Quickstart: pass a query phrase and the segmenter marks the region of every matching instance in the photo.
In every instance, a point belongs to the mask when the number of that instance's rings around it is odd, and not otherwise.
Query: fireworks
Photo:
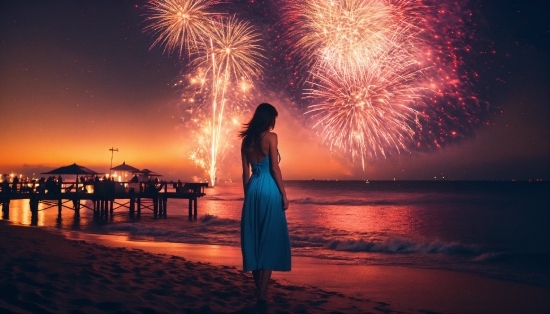
[[[309,112],[316,123],[313,127],[320,127],[324,135],[324,139],[329,141],[331,146],[350,151],[353,158],[359,156],[364,168],[365,156],[375,157],[379,154],[385,156],[391,152],[399,152],[407,149],[407,141],[411,140],[415,132],[409,122],[413,122],[418,125],[418,117],[423,115],[411,105],[420,103],[424,88],[409,84],[422,75],[417,63],[410,60],[401,60],[404,56],[398,53],[389,53],[377,59],[378,64],[372,64],[370,69],[352,76],[344,75],[337,71],[329,71],[325,67],[323,72],[315,72],[311,82],[312,88],[305,91],[306,97],[314,100],[316,104],[309,106]],[[328,71],[328,75],[322,75]]]
[[[262,49],[259,43],[260,37],[249,23],[240,21],[233,17],[217,18],[220,14],[207,13],[207,9],[219,1],[197,0],[157,0],[148,5],[149,17],[145,20],[150,23],[144,29],[158,36],[152,45],[163,44],[166,52],[170,53],[179,48],[180,56],[186,49],[190,58],[190,64],[198,70],[195,76],[186,75],[184,92],[182,101],[186,103],[189,120],[201,131],[195,132],[196,149],[189,155],[193,161],[208,172],[212,187],[216,183],[219,159],[223,157],[225,149],[232,141],[228,140],[228,133],[235,134],[235,127],[239,125],[238,115],[243,111],[243,106],[237,102],[227,110],[226,105],[236,99],[240,101],[252,85],[250,79],[256,77],[261,71],[260,61]],[[237,98],[230,98],[235,90],[239,90]]]
[[[459,29],[464,22],[452,15],[445,2],[428,3],[421,0],[307,0],[302,2],[287,1],[284,10],[284,24],[288,26],[288,36],[294,39],[293,52],[305,67],[307,76],[304,96],[312,102],[307,111],[316,129],[328,144],[350,154],[354,159],[359,156],[364,168],[365,157],[387,156],[392,153],[410,151],[412,147],[437,146],[445,138],[450,124],[444,125],[443,120],[459,124],[448,112],[455,114],[469,111],[478,105],[472,100],[468,109],[465,103],[462,89],[468,80],[459,74],[461,63],[454,45],[460,42],[464,33]],[[439,131],[434,135],[435,126],[439,121]]]
[[[204,39],[209,37],[211,29],[211,18],[212,14],[207,11],[210,7],[220,2],[215,0],[154,0],[147,4],[148,15],[145,20],[148,23],[143,30],[152,34],[156,38],[151,47],[158,45],[164,46],[164,51],[170,54],[179,49],[180,58],[184,51],[188,51],[189,55],[193,53],[198,53],[201,45],[204,43]]]
[[[182,90],[183,116],[186,125],[192,134],[190,138],[195,145],[190,155],[191,160],[198,166],[204,169],[209,175],[217,173],[226,153],[235,148],[236,134],[249,111],[250,95],[249,90],[254,88],[251,82],[243,81],[238,84],[233,83],[227,84],[224,93],[231,106],[223,106],[223,115],[220,101],[215,112],[212,107],[215,97],[219,98],[221,79],[215,85],[212,71],[206,71],[199,67],[193,73],[185,74],[180,82]]]
[[[258,62],[261,57],[261,46],[258,44],[259,36],[248,23],[237,21],[234,17],[222,20],[213,30],[210,42],[210,48],[205,56],[200,63],[208,65],[212,76],[212,90],[213,94],[212,107],[212,117],[211,130],[209,174],[212,182],[216,180],[218,157],[223,150],[220,150],[220,144],[227,145],[227,141],[222,141],[222,131],[229,131],[224,122],[225,116],[226,94],[229,85],[235,83],[242,86],[243,82],[246,84],[246,80],[260,73],[261,67]]]
[[[378,0],[343,0],[339,1],[321,0],[310,0],[303,2],[291,2],[285,11],[292,12],[297,12],[297,17],[291,25],[290,32],[296,40],[294,49],[302,54],[302,61],[314,68],[317,66],[322,68],[327,64],[342,74],[351,74],[369,67],[373,59],[391,49],[398,47],[405,51],[401,46],[406,43],[411,48],[416,40],[409,35],[417,29],[412,26],[414,18],[406,19],[397,19],[393,14],[393,7]]]
[[[209,40],[210,40],[205,49],[208,52],[197,59],[197,63],[208,67],[219,76],[223,76],[227,82],[232,78],[237,79],[249,79],[257,76],[261,71],[262,67],[259,62],[263,57],[262,52],[263,48],[259,43],[260,39],[259,35],[249,23],[237,20],[234,16],[220,20],[212,30]]]
[[[481,106],[476,96],[468,93],[470,82],[459,53],[462,46],[466,52],[470,48],[464,45],[466,34],[463,29],[465,13],[462,3],[445,0],[283,0],[281,25],[287,27],[282,39],[283,45],[291,45],[291,50],[283,59],[295,61],[299,70],[293,72],[294,79],[305,84],[302,95],[308,105],[305,111],[317,132],[330,147],[351,155],[353,160],[359,159],[364,167],[367,159],[420,149],[440,148],[444,142],[466,135],[479,121]],[[196,146],[190,158],[208,173],[211,183],[215,184],[218,165],[227,148],[233,147],[231,140],[248,108],[254,80],[262,74],[263,51],[259,35],[250,23],[211,10],[218,0],[152,0],[146,7],[148,11],[146,31],[156,37],[152,45],[164,46],[164,51],[169,54],[179,51],[180,58],[185,52],[189,62],[182,83],[182,102],[185,106],[184,120],[194,125]]]

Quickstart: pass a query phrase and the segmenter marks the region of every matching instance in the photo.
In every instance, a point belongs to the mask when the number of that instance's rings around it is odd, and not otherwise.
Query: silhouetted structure
[[[197,199],[205,195],[204,188],[209,185],[205,183],[186,183],[182,185],[174,182],[158,181],[143,182],[139,183],[117,182],[109,179],[100,181],[98,177],[94,180],[90,180],[82,182],[69,182],[57,181],[54,176],[47,179],[42,178],[37,181],[10,183],[6,181],[2,182],[0,193],[0,202],[5,218],[9,217],[9,204],[12,199],[29,199],[32,217],[37,217],[38,207],[41,202],[44,206],[42,210],[57,206],[59,218],[63,207],[75,210],[75,216],[80,216],[80,209],[83,207],[94,211],[94,218],[105,219],[113,215],[113,211],[118,208],[127,208],[131,216],[140,216],[142,209],[149,209],[153,211],[155,217],[167,217],[167,199],[189,199],[189,205],[188,210],[190,219],[197,218],[198,206]],[[85,203],[86,200],[91,200],[93,205],[88,207]],[[66,206],[67,202],[72,206]],[[92,192],[83,192],[88,190]]]

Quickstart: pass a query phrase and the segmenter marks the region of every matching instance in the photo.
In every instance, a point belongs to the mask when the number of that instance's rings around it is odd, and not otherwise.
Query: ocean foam
[[[408,239],[401,237],[389,237],[385,239],[376,240],[356,239],[332,239],[319,236],[291,236],[292,245],[296,247],[322,247],[328,249],[337,251],[358,252],[396,253],[441,253],[449,255],[458,254],[479,254],[483,251],[481,247],[477,245],[469,245],[458,242],[446,242],[437,240],[427,241]]]

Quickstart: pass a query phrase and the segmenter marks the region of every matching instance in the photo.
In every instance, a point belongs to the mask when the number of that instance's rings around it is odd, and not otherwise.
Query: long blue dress
[[[290,241],[286,218],[282,202],[282,196],[270,172],[270,159],[267,155],[263,160],[257,163],[251,162],[252,174],[246,187],[245,196],[241,219],[241,245],[244,271],[263,270],[290,271],[291,267],[291,260]]]

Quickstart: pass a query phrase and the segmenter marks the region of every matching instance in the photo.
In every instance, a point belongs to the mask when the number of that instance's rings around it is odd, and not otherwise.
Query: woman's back
[[[243,152],[246,156],[248,161],[258,163],[262,161],[269,153],[270,141],[270,137],[275,134],[268,131],[265,132],[260,135],[260,141],[259,145],[254,145],[254,143],[250,143],[253,145],[246,145],[243,142]]]

